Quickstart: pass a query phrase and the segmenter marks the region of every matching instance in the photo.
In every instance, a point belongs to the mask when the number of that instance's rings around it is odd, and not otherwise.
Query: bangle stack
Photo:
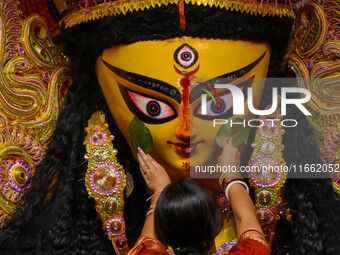
[[[223,191],[225,191],[225,195],[228,200],[229,200],[229,197],[228,192],[232,185],[236,184],[240,184],[244,186],[248,194],[249,194],[249,188],[247,184],[243,179],[242,176],[237,173],[223,173],[220,178],[219,181],[220,186]]]
[[[147,199],[146,202],[150,200],[152,201],[154,198],[162,193],[162,191],[158,191],[160,192],[156,192]]]
[[[156,205],[151,205],[147,211],[146,214],[146,218],[150,215],[154,213]],[[155,197],[159,196],[162,192],[163,191],[158,191],[160,192],[156,192],[147,199],[146,202],[150,200],[151,200],[151,204],[152,203]]]

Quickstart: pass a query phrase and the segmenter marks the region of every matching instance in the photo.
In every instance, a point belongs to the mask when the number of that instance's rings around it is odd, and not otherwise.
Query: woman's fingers
[[[231,137],[228,142],[229,145],[233,146],[233,138]]]
[[[153,163],[154,159],[148,154],[144,154],[146,153],[140,148],[138,148],[138,151],[142,158],[145,164],[149,167],[151,167]]]
[[[150,172],[151,170],[151,172],[155,169],[157,169],[157,163],[149,154],[145,154],[145,152],[140,148],[138,148],[138,154],[140,155],[141,159],[146,167],[146,169]]]
[[[153,191],[158,191],[163,190],[164,187],[170,183],[170,179],[165,170],[161,165],[148,154],[144,154],[146,153],[140,148],[138,148],[138,152],[137,156],[140,163],[140,167],[142,172],[142,174],[149,188]]]
[[[224,138],[223,143],[223,147],[227,146],[225,145],[229,145],[233,146],[233,138],[232,137],[228,138],[230,137],[226,138]]]
[[[146,176],[149,169],[148,165],[147,164],[140,153],[137,153],[137,157],[139,161],[140,169],[142,173],[143,176]]]
[[[149,154],[145,154],[145,152],[140,148],[138,148],[138,151],[144,162],[148,168],[155,168],[155,169],[157,168],[157,164],[158,164]]]
[[[228,144],[229,138],[224,138],[223,143],[223,147],[224,147]]]
[[[217,161],[219,165],[225,165],[236,166],[238,169],[240,165],[240,153],[238,149],[238,148],[233,145],[233,138],[225,138],[223,142],[224,147],[223,148],[221,155],[218,157]]]
[[[146,164],[147,164],[148,159],[149,160],[147,156],[142,149],[138,147],[138,152],[141,157]]]

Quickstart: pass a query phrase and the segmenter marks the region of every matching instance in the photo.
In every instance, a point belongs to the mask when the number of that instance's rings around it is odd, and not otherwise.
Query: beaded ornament
[[[279,116],[278,111],[275,111],[276,116],[261,116],[260,118],[265,124],[256,130],[255,140],[251,145],[254,149],[249,164],[251,170],[250,174],[249,182],[255,191],[255,205],[260,224],[269,243],[271,243],[273,239],[276,222],[281,216],[283,216],[290,220],[291,216],[289,209],[283,207],[284,202],[281,196],[282,189],[286,180],[287,174],[281,169],[283,169],[286,164],[282,152],[285,147],[281,144],[284,131],[281,125],[282,116]],[[279,170],[270,170],[269,167],[278,167]],[[263,168],[267,166],[267,170]]]
[[[85,130],[87,133],[84,144],[88,153],[84,156],[88,161],[88,167],[85,178],[85,185],[88,192],[89,196],[95,200],[95,207],[99,216],[103,223],[103,228],[106,232],[114,247],[117,255],[122,255],[127,253],[129,249],[127,243],[127,239],[125,233],[125,225],[123,212],[124,206],[124,190],[126,186],[126,176],[123,167],[118,163],[115,155],[119,152],[113,146],[112,141],[114,137],[109,131],[107,122],[105,124],[105,115],[97,110],[91,117]]]

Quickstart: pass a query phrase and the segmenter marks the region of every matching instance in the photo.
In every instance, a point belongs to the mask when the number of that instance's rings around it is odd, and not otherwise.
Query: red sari
[[[167,252],[167,247],[155,239],[148,237],[141,236],[137,241],[134,247],[129,251],[128,255],[145,255],[150,254],[165,255],[169,255],[168,250]],[[232,248],[227,254],[238,255],[270,255],[269,249],[266,245],[259,241],[252,239],[244,239],[234,246]]]

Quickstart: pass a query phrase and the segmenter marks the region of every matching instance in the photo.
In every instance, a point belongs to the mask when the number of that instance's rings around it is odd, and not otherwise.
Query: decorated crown
[[[118,0],[114,1],[108,0],[54,0],[54,3],[62,17],[62,23],[67,28],[89,21],[103,18],[108,16],[125,15],[128,13],[147,10],[172,4],[180,5],[189,4],[200,6],[218,7],[222,9],[255,15],[294,18],[295,16],[296,7],[294,3],[297,0]]]

